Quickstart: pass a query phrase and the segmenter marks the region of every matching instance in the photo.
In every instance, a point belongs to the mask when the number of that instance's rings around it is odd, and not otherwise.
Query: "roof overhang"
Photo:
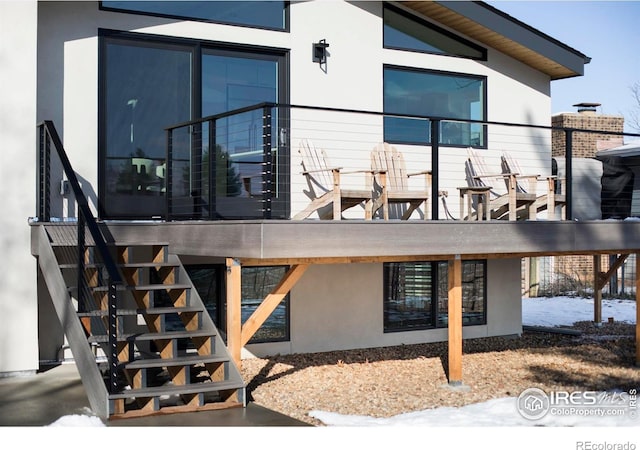
[[[461,1],[400,1],[401,4],[425,17],[436,21],[483,44],[499,51],[550,76],[552,80],[581,76],[584,74],[584,66],[590,62],[590,58],[578,51],[495,8],[483,2]]]

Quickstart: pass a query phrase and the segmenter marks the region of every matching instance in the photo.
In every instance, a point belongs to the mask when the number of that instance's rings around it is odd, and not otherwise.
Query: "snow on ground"
[[[560,297],[542,298],[525,298],[522,302],[523,325],[542,326],[569,326],[576,322],[583,321],[592,321],[594,316],[593,298],[567,297]],[[611,318],[618,322],[636,323],[636,315],[635,300],[602,299],[602,320],[606,321]]]

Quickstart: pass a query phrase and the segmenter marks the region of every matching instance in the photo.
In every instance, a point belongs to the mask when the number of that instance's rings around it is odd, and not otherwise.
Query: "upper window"
[[[439,144],[443,145],[485,147],[486,128],[483,124],[470,121],[484,121],[486,114],[486,77],[386,66],[384,70],[384,113],[395,116],[384,118],[384,139],[389,142],[411,144],[431,144],[429,118],[454,119],[441,121]]]
[[[126,1],[101,1],[101,9],[124,11],[165,17],[196,20],[279,30],[285,30],[287,26],[286,11],[286,1],[152,1]]]
[[[417,330],[448,326],[448,262],[416,262],[414,263],[384,263],[384,332],[390,332]],[[486,324],[486,261],[462,261],[463,325],[477,325]]]
[[[462,57],[482,60],[486,60],[486,50],[475,44],[428,22],[419,19],[398,8],[385,4],[384,13],[384,47],[389,48]]]

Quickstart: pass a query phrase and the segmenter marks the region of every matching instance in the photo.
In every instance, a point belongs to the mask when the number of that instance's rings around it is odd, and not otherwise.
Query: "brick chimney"
[[[623,133],[624,125],[624,116],[597,114],[597,107],[602,106],[598,103],[590,103],[584,102],[573,105],[579,109],[574,113],[562,113],[552,116],[552,127],[558,127]],[[591,158],[595,156],[596,151],[606,148],[611,148],[622,144],[622,136],[593,133],[586,133],[574,132],[572,154],[573,158]],[[560,130],[552,130],[552,157],[565,157],[565,132]]]

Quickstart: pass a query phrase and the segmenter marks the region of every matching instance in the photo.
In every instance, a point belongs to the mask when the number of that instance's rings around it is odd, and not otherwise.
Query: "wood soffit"
[[[510,39],[497,32],[477,23],[470,19],[449,9],[435,1],[406,1],[401,3],[408,8],[426,17],[434,20],[475,40],[485,45],[495,49],[515,59],[548,75],[553,79],[561,79],[580,75],[573,70],[562,65],[521,44]]]

